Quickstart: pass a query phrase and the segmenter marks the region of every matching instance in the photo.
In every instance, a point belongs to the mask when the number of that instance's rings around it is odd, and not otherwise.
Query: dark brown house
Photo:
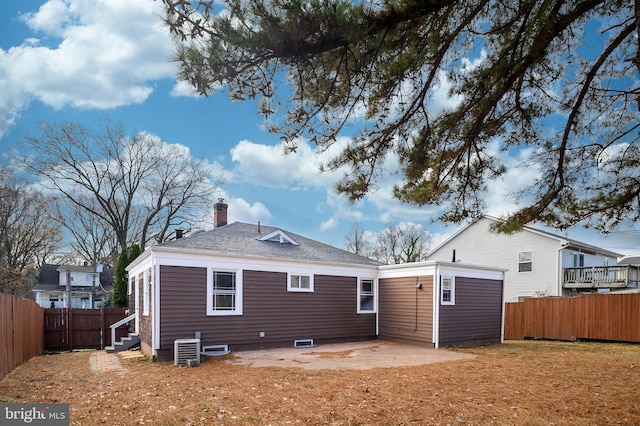
[[[434,262],[389,266],[278,228],[237,222],[226,225],[226,209],[215,209],[217,227],[210,231],[197,233],[151,247],[129,265],[129,311],[135,315],[135,330],[139,335],[143,351],[156,359],[172,359],[175,340],[199,338],[202,346],[228,347],[229,351],[375,339],[379,337],[425,344],[434,347],[468,341],[502,341],[502,287],[504,271],[496,268],[465,267],[455,264],[447,266]],[[453,287],[447,287],[448,294],[455,299],[455,304],[440,306],[439,283],[443,273],[457,273]],[[479,328],[471,330],[468,325],[470,315]],[[477,284],[482,297],[472,294]]]

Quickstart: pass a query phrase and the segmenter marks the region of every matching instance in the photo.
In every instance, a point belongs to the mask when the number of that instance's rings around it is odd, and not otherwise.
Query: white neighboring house
[[[638,287],[638,267],[629,265],[617,265],[617,259],[624,255],[527,226],[520,232],[509,235],[491,232],[490,226],[500,220],[484,215],[461,229],[427,254],[427,260],[444,260],[474,264],[491,265],[508,269],[505,278],[505,302],[517,301],[521,297],[561,296],[575,294],[579,291],[607,291],[613,288]]]
[[[69,294],[71,298],[70,307],[86,309],[99,308],[113,288],[113,268],[104,268],[100,265],[96,266],[82,266],[43,264],[41,268],[37,284],[32,290],[35,295],[35,301],[44,308],[69,308]],[[68,280],[70,285],[67,287]]]

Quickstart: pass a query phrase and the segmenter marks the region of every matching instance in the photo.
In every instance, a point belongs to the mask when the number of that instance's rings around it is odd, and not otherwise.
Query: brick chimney
[[[228,204],[225,204],[223,199],[219,198],[217,203],[214,206],[214,228],[218,228],[227,224],[227,214]]]

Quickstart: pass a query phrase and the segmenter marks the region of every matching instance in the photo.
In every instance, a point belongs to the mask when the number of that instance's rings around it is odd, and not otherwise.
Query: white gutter
[[[562,294],[561,284],[563,272],[561,266],[562,260],[562,250],[565,248],[561,246],[558,250],[557,252],[556,263],[556,279],[557,281],[556,286],[557,296],[561,296]]]
[[[434,343],[434,348],[439,348],[439,318],[440,300],[439,296],[440,278],[440,265],[436,264],[433,280],[433,299],[434,303],[433,316],[433,320],[432,339]]]
[[[152,355],[157,355],[157,351],[160,347],[160,288],[160,268],[156,261],[155,256],[152,256],[152,269],[154,272],[154,277],[152,289],[153,293],[152,297],[154,301],[153,312],[152,343],[151,341],[152,351]]]

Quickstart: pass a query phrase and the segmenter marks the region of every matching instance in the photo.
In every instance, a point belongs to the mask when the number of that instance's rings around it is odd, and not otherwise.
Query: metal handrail
[[[111,332],[111,347],[115,346],[115,329],[122,325],[123,325],[129,322],[133,319],[137,320],[137,316],[138,316],[137,312],[134,312],[134,313],[118,321],[110,326]]]

